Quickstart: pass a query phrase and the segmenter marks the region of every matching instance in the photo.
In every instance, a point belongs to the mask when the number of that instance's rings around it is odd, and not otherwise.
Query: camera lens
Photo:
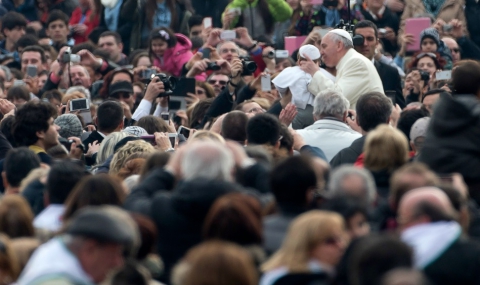
[[[275,52],[273,51],[269,51],[267,55],[267,57],[271,59],[275,58]]]

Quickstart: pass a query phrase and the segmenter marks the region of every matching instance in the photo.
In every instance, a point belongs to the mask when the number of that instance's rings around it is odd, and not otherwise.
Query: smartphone
[[[27,84],[22,80],[14,80],[13,86],[24,86]]]
[[[146,135],[144,136],[140,136],[140,138],[154,146],[156,145],[155,136],[153,135]]]
[[[174,90],[173,89],[173,94],[177,96],[186,96],[187,93],[191,93],[195,94],[195,90],[196,82],[195,78],[189,78],[181,77],[183,78],[179,78],[178,82]]]
[[[262,76],[261,81],[261,90],[264,91],[271,91],[271,78],[270,74],[265,74],[267,75]]]
[[[73,63],[80,63],[81,59],[80,55],[75,54],[71,54],[70,57],[70,62]]]
[[[422,31],[430,27],[431,26],[431,22],[430,18],[410,18],[405,20],[405,34],[412,34],[414,38],[414,42],[412,44],[408,44],[407,47],[407,51],[418,51],[420,50],[421,40],[420,35]]]
[[[155,70],[151,69],[143,69],[145,70],[140,70],[139,74],[140,78],[145,79],[151,79],[152,75],[156,74],[155,73]]]
[[[171,143],[172,147],[175,147],[177,139],[178,139],[178,134],[176,133],[168,133],[169,139]]]
[[[225,30],[221,32],[220,38],[223,40],[232,40],[236,38],[236,32],[233,30]]]
[[[208,28],[212,27],[212,18],[210,17],[205,17],[203,20],[203,25],[204,29],[208,29]]]
[[[443,28],[443,32],[448,33],[450,33],[453,29],[453,25],[449,24],[445,24],[444,26],[443,24],[442,30]]]
[[[80,98],[82,99],[74,99],[70,101],[70,111],[85,110],[89,110],[90,108],[89,100],[85,98]]]
[[[183,126],[180,126],[177,132],[177,133],[182,135],[186,138],[188,139],[190,134],[190,129]]]
[[[90,124],[94,122],[93,121],[90,110],[88,109],[84,110],[81,110],[79,113],[79,114],[82,118],[84,123],[86,124]]]
[[[396,91],[390,90],[386,90],[385,93],[386,96],[391,99],[391,100],[393,104],[394,107],[396,104]]]
[[[436,74],[436,81],[446,80],[450,80],[451,78],[451,70],[448,70],[444,71],[437,71]]]
[[[202,59],[210,59],[211,50],[207,47],[206,49],[205,47],[202,51],[203,56]]]
[[[161,118],[166,122],[168,123],[169,121],[169,116],[170,116],[168,112],[162,112],[161,114]]]
[[[28,77],[36,77],[37,75],[37,66],[35,65],[27,65],[27,67],[26,72]]]
[[[289,53],[288,50],[276,50],[275,53],[275,58],[287,58],[289,57]]]

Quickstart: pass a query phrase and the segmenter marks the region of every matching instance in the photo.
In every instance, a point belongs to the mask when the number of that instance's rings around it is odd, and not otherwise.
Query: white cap
[[[333,33],[338,35],[342,37],[347,39],[353,46],[353,41],[351,35],[346,31],[342,29],[335,29],[330,31],[326,34],[331,33]]]
[[[311,60],[315,60],[320,58],[320,53],[317,47],[314,46],[310,44],[306,44],[308,45],[301,46],[299,50],[299,53],[301,57],[306,58],[305,55],[309,57]]]

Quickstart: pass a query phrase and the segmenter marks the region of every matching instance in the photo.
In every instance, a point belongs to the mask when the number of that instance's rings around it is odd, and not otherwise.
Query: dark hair
[[[206,94],[205,94],[207,98],[215,98],[215,95],[213,87],[209,84],[209,83],[201,81],[196,81],[196,87],[199,87],[205,90]]]
[[[30,45],[32,46],[28,46],[23,49],[22,54],[26,52],[37,52],[40,54],[41,60],[42,63],[46,63],[47,61],[45,54],[45,52],[43,48],[38,45]],[[13,74],[13,71],[12,72]]]
[[[188,25],[190,28],[194,26],[202,25],[203,23],[203,17],[201,15],[195,14],[190,17],[188,21]]]
[[[430,222],[451,221],[456,220],[451,215],[447,213],[439,207],[438,206],[433,204],[428,201],[420,201],[412,211],[412,217],[414,218],[418,218],[422,216],[426,216],[430,218]]]
[[[453,92],[457,94],[477,94],[480,89],[480,63],[476,62],[467,62],[460,65],[453,71],[452,76],[452,80]]]
[[[1,20],[1,24],[2,34],[5,28],[11,30],[17,27],[26,28],[27,24],[28,23],[26,18],[22,14],[12,11],[9,12],[2,16]]]
[[[150,33],[148,47],[148,51],[149,55],[153,55],[151,44],[152,44],[153,40],[160,39],[166,42],[168,46],[168,48],[170,48],[174,47],[177,43],[177,39],[173,31],[168,28],[164,27],[160,27],[155,29]],[[159,32],[164,31],[168,34],[168,39]]]
[[[18,146],[29,146],[35,144],[38,140],[37,132],[45,132],[50,128],[49,120],[57,115],[57,111],[50,103],[39,101],[29,101],[17,110],[12,128],[13,136]]]
[[[231,140],[239,142],[243,145],[247,137],[246,133],[246,129],[248,121],[248,116],[244,113],[240,111],[232,111],[225,116],[223,122],[222,121],[221,133],[224,138],[228,140]]]
[[[2,133],[6,138],[12,146],[12,147],[16,147],[17,145],[14,139],[12,131],[12,127],[15,120],[15,118],[14,116],[10,116],[5,118],[0,122],[0,128]]]
[[[413,68],[416,68],[418,63],[421,58],[427,57],[431,58],[434,62],[437,70],[439,69],[443,69],[446,64],[446,61],[439,53],[435,52],[427,52],[429,53],[418,51],[420,52],[415,53],[412,58],[414,60],[411,60],[408,66],[409,70]],[[431,53],[435,54],[435,58],[432,57],[427,54],[431,54]],[[418,56],[420,55],[423,54],[423,56],[419,57]]]
[[[42,98],[43,99],[48,99],[50,101],[51,99],[55,99],[59,101],[60,103],[62,100],[63,94],[57,89],[52,89],[54,90],[50,90],[43,93]]]
[[[270,174],[270,186],[273,193],[278,204],[281,205],[287,204],[305,207],[307,204],[307,191],[308,191],[317,186],[317,178],[312,163],[307,157],[299,156],[294,156],[286,159],[277,165]]]
[[[38,38],[34,35],[28,34],[24,34],[26,35],[21,36],[15,44],[15,49],[23,48],[23,49],[30,46],[38,45]]]
[[[337,196],[333,197],[320,206],[322,210],[325,210],[335,212],[341,215],[345,219],[347,227],[349,226],[349,220],[354,216],[359,213],[363,215],[368,219],[368,210],[365,204],[360,201],[356,198],[342,195]]]
[[[140,176],[139,181],[143,180],[150,174],[152,170],[159,168],[163,168],[168,162],[170,158],[170,153],[164,152],[154,152],[147,158],[140,173]]]
[[[25,101],[29,101],[30,99],[30,93],[27,87],[25,86],[12,86],[7,93],[7,100],[12,101],[15,99],[24,99]]]
[[[133,67],[137,67],[139,61],[142,57],[146,57],[149,58],[149,55],[147,51],[142,51],[138,53],[132,58],[131,63]]]
[[[356,30],[360,28],[371,28],[374,30],[375,38],[378,38],[378,29],[376,25],[372,22],[368,20],[362,20],[364,21],[359,21],[354,27],[354,33],[356,33]]]
[[[62,11],[60,10],[55,9],[50,12],[45,25],[48,29],[51,23],[55,21],[60,20],[65,23],[68,29],[69,20],[69,16]]]
[[[356,109],[357,121],[364,132],[368,132],[376,128],[378,125],[387,123],[391,114],[392,110],[392,102],[384,94],[377,92],[370,92],[360,96],[356,104]]]
[[[114,41],[118,44],[122,43],[122,40],[120,34],[114,31],[106,31],[102,33],[101,33],[99,37],[99,39],[103,37],[113,36],[112,37],[116,40]]]
[[[109,90],[111,83],[116,75],[120,73],[128,74],[130,78],[132,83],[134,82],[133,74],[132,73],[129,69],[123,68],[118,68],[116,69],[111,71],[104,76],[103,81],[103,85],[99,91],[99,95],[105,100],[109,97]]]
[[[282,139],[280,141],[280,149],[284,149],[288,151],[289,152],[293,149],[294,141],[294,139],[287,126],[281,124],[280,134],[282,137]]]
[[[122,206],[125,198],[125,194],[121,183],[119,179],[107,174],[99,174],[97,175],[83,178],[75,187],[65,203],[65,210],[63,218],[66,220],[70,219],[78,210],[87,206],[113,205]]]
[[[35,237],[35,231],[33,226],[33,222],[34,216],[30,207],[28,203],[25,198],[20,195],[8,195],[3,197],[0,203],[0,232],[1,232],[7,235],[11,238],[28,237]]]
[[[55,60],[58,54],[57,50],[52,46],[50,45],[38,45],[43,49],[45,53],[49,52],[51,55],[52,62],[54,60]],[[47,73],[48,75],[48,70]]]
[[[136,213],[130,213],[131,216],[136,223],[138,227],[140,233],[141,239],[141,243],[140,247],[137,252],[136,259],[140,261],[144,260],[150,253],[154,252],[157,240],[157,229],[152,219],[146,216]]]
[[[75,54],[84,49],[89,51],[89,52],[93,53],[96,47],[95,45],[89,42],[84,42],[73,46],[71,49],[71,53],[74,54]]]
[[[81,179],[88,173],[78,164],[68,160],[63,160],[54,164],[51,168],[49,172],[46,185],[46,189],[48,194],[50,203],[53,204],[64,204],[69,195]]]
[[[148,28],[152,29],[154,28],[153,23],[153,19],[155,15],[155,13],[157,9],[157,4],[156,0],[147,0],[145,6],[145,15],[148,27]],[[179,20],[177,9],[176,2],[175,0],[165,0],[165,4],[168,10],[170,11],[171,15],[171,21],[170,28],[174,28]]]
[[[384,274],[392,269],[399,267],[406,267],[411,268],[413,265],[413,253],[411,248],[396,237],[384,235],[371,235],[362,238],[354,245],[351,258],[348,263],[349,273],[349,279],[353,285],[381,285],[380,281]]]
[[[421,102],[422,104],[425,98],[426,97],[430,95],[434,95],[446,92],[445,90],[441,89],[433,89],[431,90],[430,90],[426,93],[425,93],[421,99]]]
[[[205,117],[208,110],[212,104],[214,100],[214,98],[206,98],[208,99],[201,100],[195,105],[192,111],[190,119],[190,127],[195,129],[200,127],[203,119]]]
[[[148,134],[153,134],[156,132],[169,132],[169,127],[167,123],[162,119],[158,117],[152,115],[148,115],[141,118],[135,123],[135,126],[141,127],[145,129],[146,130]]]
[[[24,76],[22,71],[18,68],[20,68],[20,66],[17,68],[10,67],[8,66],[6,67],[9,67],[12,75],[12,78],[19,80],[23,80]]]
[[[280,123],[278,119],[274,116],[270,114],[264,113],[262,114],[258,114],[249,120],[247,126],[247,139],[249,144],[264,144],[275,145],[280,137]]]
[[[404,133],[408,140],[409,142],[410,140],[410,131],[413,125],[418,119],[429,116],[429,111],[422,107],[421,109],[413,109],[402,112],[398,121],[397,125],[397,129],[398,129]]]
[[[36,168],[40,167],[40,160],[38,156],[32,151],[26,147],[21,147],[9,150],[5,158],[4,165],[4,170],[6,174],[6,178],[8,182],[12,187],[16,187],[20,186],[21,181],[28,175],[30,171]]]
[[[260,202],[250,195],[239,193],[231,193],[218,198],[212,205],[205,219],[203,230],[204,238],[208,240],[211,239],[217,239],[236,243],[240,245],[258,245],[262,244],[262,219],[261,206]]]
[[[123,122],[124,112],[122,107],[120,103],[113,101],[106,101],[99,106],[97,110],[97,118],[98,128],[100,131],[104,131],[109,133],[114,131]]]
[[[102,58],[103,60],[107,60],[109,59],[109,55],[108,51],[107,51],[99,48],[95,48],[95,49],[92,53],[94,56]]]

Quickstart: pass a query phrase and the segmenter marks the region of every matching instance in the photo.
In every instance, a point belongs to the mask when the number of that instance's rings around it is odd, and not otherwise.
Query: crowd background
[[[270,285],[274,284],[403,285],[480,284],[480,62],[480,4],[473,0],[372,0],[358,1],[330,0],[3,0],[0,4],[0,181],[0,284],[81,284]],[[336,27],[343,22],[352,24],[351,30]]]

